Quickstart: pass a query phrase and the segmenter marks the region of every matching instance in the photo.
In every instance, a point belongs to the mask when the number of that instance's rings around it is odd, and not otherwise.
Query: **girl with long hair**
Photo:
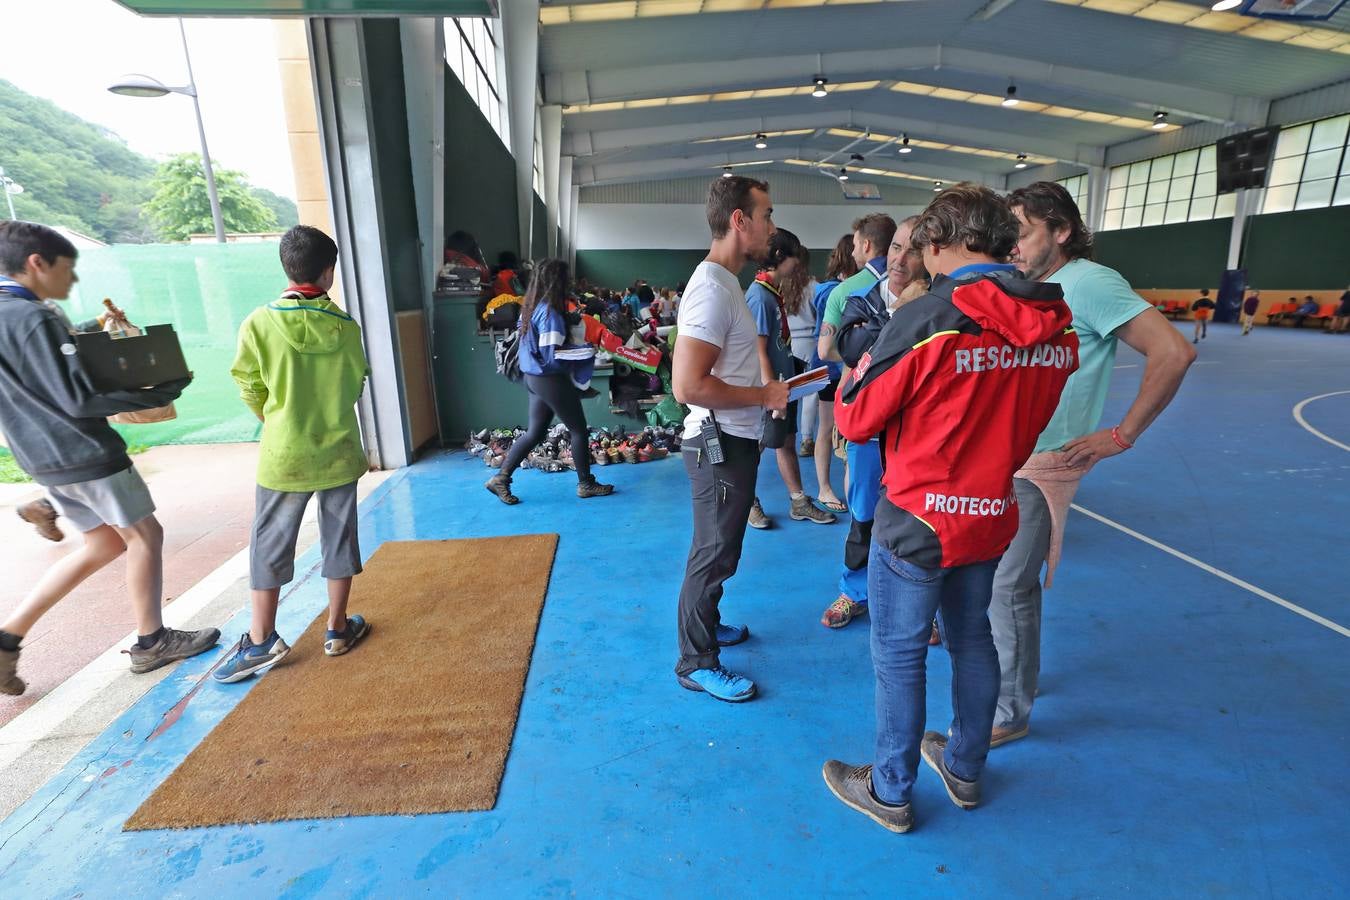
[[[613,486],[599,483],[590,472],[588,428],[581,402],[581,395],[589,386],[594,367],[594,349],[585,344],[575,345],[568,342],[569,329],[567,303],[569,267],[563,260],[549,257],[536,265],[521,308],[519,362],[529,397],[529,422],[527,431],[513,442],[498,473],[487,481],[485,488],[509,506],[520,501],[511,491],[511,475],[529,453],[543,441],[555,414],[569,429],[572,457],[578,476],[577,494],[581,499],[613,493]]]

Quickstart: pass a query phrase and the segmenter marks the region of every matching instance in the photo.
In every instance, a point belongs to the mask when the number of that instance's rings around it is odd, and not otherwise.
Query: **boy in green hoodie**
[[[250,544],[251,624],[231,656],[219,665],[212,676],[223,684],[239,681],[276,665],[291,649],[274,630],[280,587],[293,579],[296,538],[310,496],[318,494],[320,539],[329,603],[325,653],[331,657],[347,652],[371,630],[360,615],[346,616],[352,577],[362,571],[357,535],[356,481],[368,468],[354,408],[369,372],[358,324],[326,295],[333,283],[338,251],[334,241],[318,229],[299,224],[284,235],[280,245],[281,263],[290,283],[281,298],[251,313],[240,328],[237,356],[231,370],[244,401],[263,423],[257,478],[255,520]]]

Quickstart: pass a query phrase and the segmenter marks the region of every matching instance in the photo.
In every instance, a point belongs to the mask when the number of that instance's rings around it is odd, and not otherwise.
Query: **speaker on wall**
[[[1273,126],[1242,133],[1221,139],[1216,144],[1217,192],[1223,194],[1246,188],[1260,188],[1264,187],[1279,128]]]

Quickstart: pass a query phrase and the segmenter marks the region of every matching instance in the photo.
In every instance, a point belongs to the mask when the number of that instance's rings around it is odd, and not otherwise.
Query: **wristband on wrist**
[[[1123,450],[1127,450],[1132,448],[1133,444],[1126,442],[1119,434],[1118,430],[1119,426],[1111,427],[1110,433],[1112,440]]]

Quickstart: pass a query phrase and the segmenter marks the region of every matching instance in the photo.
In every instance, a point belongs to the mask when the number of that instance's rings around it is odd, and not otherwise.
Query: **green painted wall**
[[[617,289],[626,287],[641,277],[656,288],[673,287],[687,281],[691,273],[706,256],[708,251],[700,249],[671,250],[649,249],[617,250],[594,249],[577,251],[577,274],[590,280],[594,285]],[[811,269],[817,278],[823,277],[831,249],[811,249]],[[748,285],[754,276],[755,268],[748,265],[739,275],[741,282]]]
[[[414,199],[399,24],[397,19],[365,19],[362,23],[370,66],[371,111],[376,139],[376,160],[382,197],[389,275],[395,311],[423,309],[419,227]]]
[[[508,250],[525,259],[528,255],[519,245],[519,221],[516,209],[514,158],[448,65],[445,78],[446,128],[445,186],[445,233],[466,229],[475,236],[488,264],[495,265],[499,254]],[[534,256],[541,257],[547,253],[547,222],[543,200],[535,193]]]
[[[1218,284],[1226,265],[1232,218],[1216,220],[1101,232],[1095,236],[1095,260],[1117,270],[1137,289],[1166,288]]]
[[[1244,240],[1243,265],[1248,271],[1248,282],[1256,286],[1267,285],[1303,290],[1337,290],[1350,285],[1350,256],[1347,252],[1347,238],[1350,234],[1350,205],[1257,216],[1250,220]]]

